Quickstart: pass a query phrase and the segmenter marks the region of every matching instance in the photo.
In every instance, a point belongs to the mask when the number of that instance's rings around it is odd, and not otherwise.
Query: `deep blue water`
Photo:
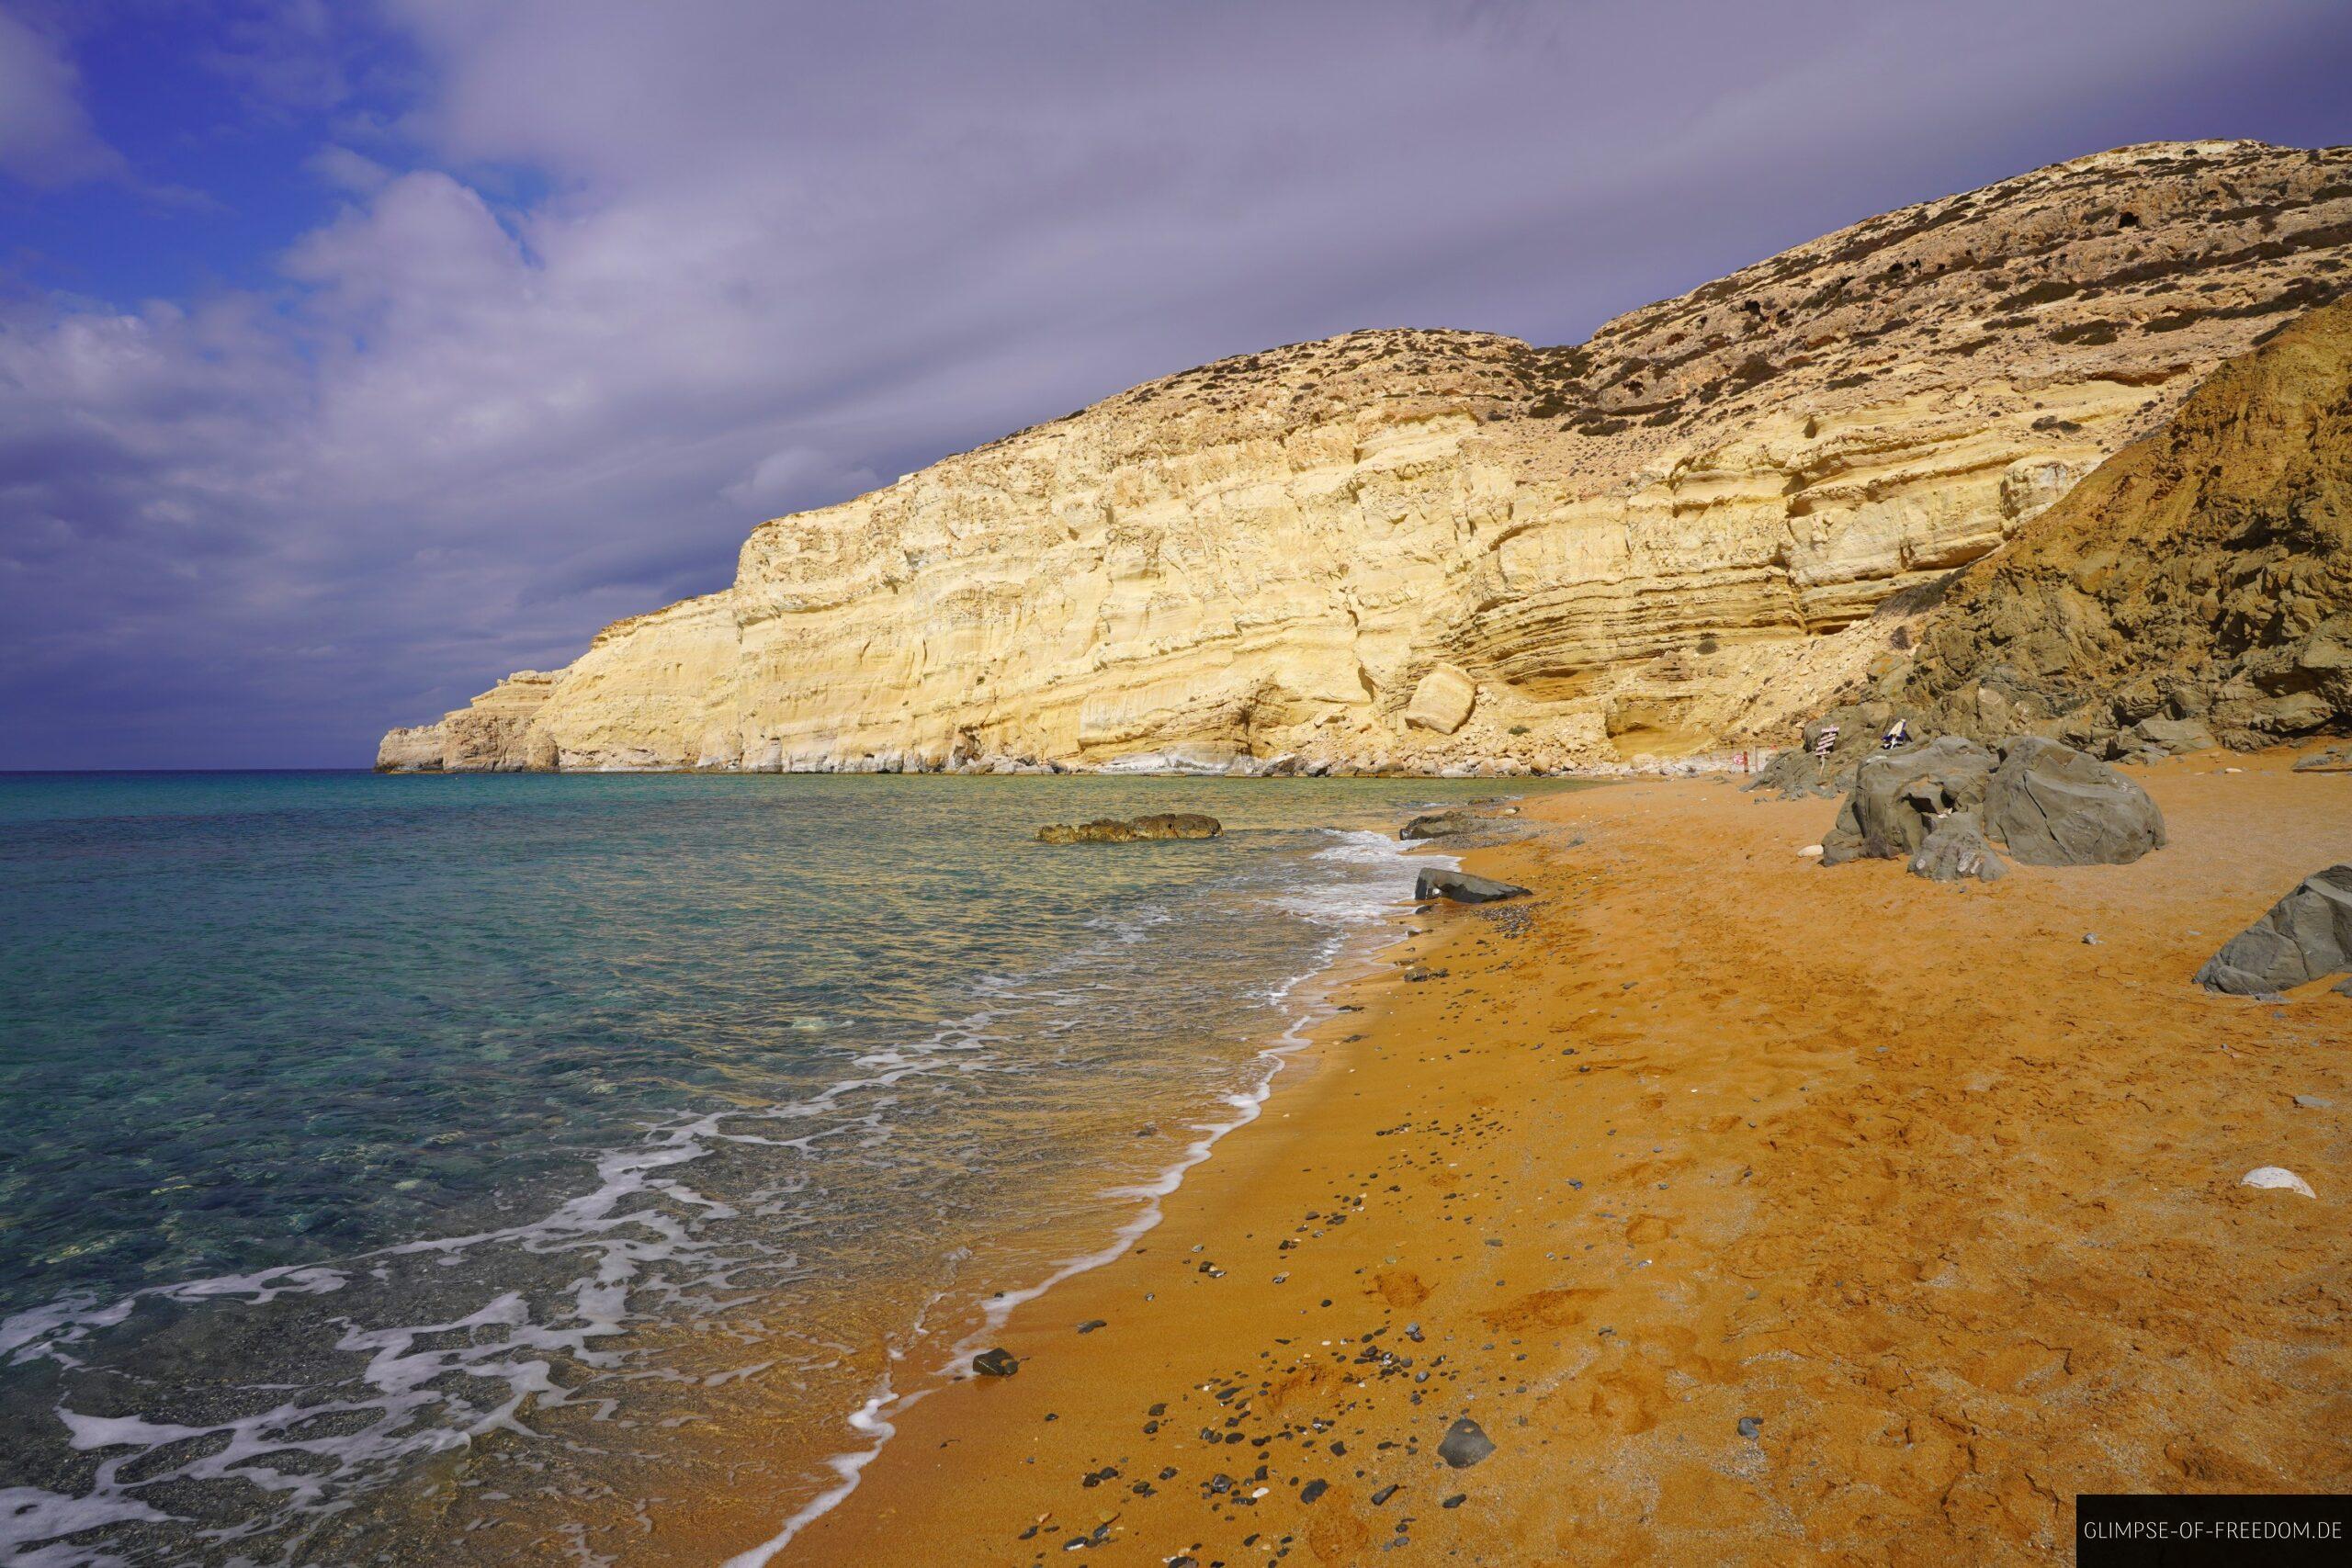
[[[784,1516],[826,1483],[849,1410],[975,1320],[989,1292],[1024,1288],[1136,1201],[1103,1193],[1150,1182],[1264,1080],[1267,1046],[1310,1004],[1298,981],[1385,929],[1412,877],[1389,835],[1408,805],[1493,790],[1424,782],[719,776],[402,776],[304,774],[0,775],[0,1562],[385,1562],[413,1547],[404,1499],[436,1485],[508,1497],[501,1464],[607,1495],[662,1468],[648,1436],[741,1404],[779,1433],[761,1484]],[[1031,841],[1039,822],[1160,809],[1211,811],[1228,832],[1207,841],[1052,850]]]

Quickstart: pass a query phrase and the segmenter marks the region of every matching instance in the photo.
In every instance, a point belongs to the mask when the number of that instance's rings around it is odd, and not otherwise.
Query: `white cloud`
[[[61,44],[5,10],[0,10],[0,171],[34,186],[55,187],[92,178],[119,175],[124,168],[119,155],[97,137],[82,102],[78,73]]]
[[[944,6],[902,16],[892,6],[386,0],[427,72],[414,103],[354,96],[328,14],[301,0],[280,29],[232,39],[239,81],[283,104],[332,104],[335,136],[306,163],[348,201],[279,257],[286,288],[131,310],[0,300],[0,760],[237,761],[362,761],[373,733],[457,703],[510,668],[563,662],[602,622],[723,584],[752,521],[824,502],[1149,377],[1230,353],[1371,324],[1459,325],[1568,339],[1601,319],[1883,208],[2135,136],[2212,129],[2162,119],[2170,86],[2273,48],[2291,6],[1988,6],[1962,48],[1944,21],[1833,0],[1715,6],[1697,27],[1669,7]],[[76,156],[103,164],[62,53],[0,13],[0,168],[62,178]],[[104,712],[123,735],[48,734]],[[2005,62],[1998,41],[2026,28],[2028,58]]]

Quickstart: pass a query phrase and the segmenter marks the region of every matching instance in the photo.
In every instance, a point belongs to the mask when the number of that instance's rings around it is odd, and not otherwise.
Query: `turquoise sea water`
[[[1250,1114],[1279,1042],[1316,1007],[1311,976],[1387,932],[1413,875],[1392,830],[1409,805],[1494,792],[1474,783],[658,776],[403,778],[318,774],[0,776],[0,1561],[28,1563],[582,1561],[615,1555],[615,1531],[654,1527],[707,1428],[761,1432],[728,1482],[786,1519],[842,1483],[890,1406],[1022,1294],[1131,1224],[1219,1129]],[[1228,827],[1216,841],[1052,849],[1030,841],[1038,823],[1152,810],[1208,810]]]

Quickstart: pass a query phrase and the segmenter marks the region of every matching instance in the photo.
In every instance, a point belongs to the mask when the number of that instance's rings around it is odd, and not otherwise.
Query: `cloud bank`
[[[757,518],[838,500],[952,451],[1216,355],[1370,325],[1459,326],[1568,342],[1606,318],[1872,212],[2128,141],[2205,135],[2341,141],[2347,27],[2333,6],[2160,3],[1901,7],[1845,4],[786,6],[390,0],[363,23],[308,4],[240,7],[150,79],[104,70],[109,26],[0,11],[0,183],[91,245],[175,243],[175,204],[155,199],[141,148],[173,146],[132,110],[197,73],[278,163],[194,167],[195,188],[252,223],[250,268],[147,299],[62,286],[56,257],[0,258],[0,766],[365,765],[384,727],[431,718],[514,668],[565,662],[604,622],[720,586]],[[290,233],[274,231],[255,186],[310,203]]]

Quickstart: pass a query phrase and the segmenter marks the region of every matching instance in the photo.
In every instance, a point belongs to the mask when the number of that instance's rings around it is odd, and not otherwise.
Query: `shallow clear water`
[[[1408,805],[1494,792],[1475,783],[659,776],[401,778],[320,773],[0,777],[0,1550],[9,1562],[358,1562],[613,1556],[615,1524],[709,1476],[684,1472],[698,1428],[759,1430],[759,1455],[728,1481],[787,1517],[837,1482],[841,1456],[874,1440],[852,1413],[901,1393],[1074,1252],[1105,1244],[1214,1129],[1246,1115],[1276,1042],[1314,1005],[1306,977],[1384,929],[1413,875],[1390,835]],[[1051,850],[1030,840],[1041,821],[1204,809],[1227,824],[1218,840]]]

